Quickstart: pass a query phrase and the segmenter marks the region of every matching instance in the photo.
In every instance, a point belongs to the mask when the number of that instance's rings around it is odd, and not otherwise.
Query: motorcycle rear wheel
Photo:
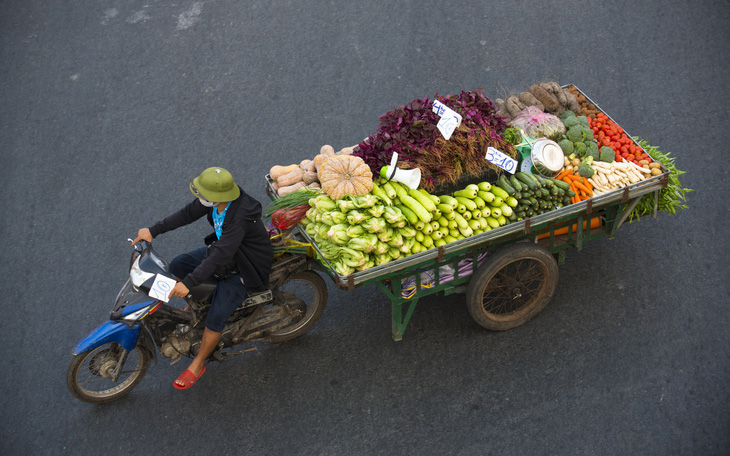
[[[280,288],[281,292],[294,294],[299,299],[303,301],[306,306],[306,312],[301,319],[296,322],[277,331],[269,333],[267,335],[268,340],[275,343],[287,341],[295,338],[307,332],[316,322],[321,316],[326,306],[328,297],[327,287],[321,276],[312,271],[304,271],[294,275],[283,284]]]
[[[151,358],[147,350],[136,347],[129,353],[119,377],[116,382],[111,379],[110,375],[118,363],[123,350],[121,346],[113,341],[101,346],[74,356],[69,364],[66,377],[67,385],[71,393],[78,399],[85,402],[98,404],[111,402],[128,394],[143,378],[149,366]]]

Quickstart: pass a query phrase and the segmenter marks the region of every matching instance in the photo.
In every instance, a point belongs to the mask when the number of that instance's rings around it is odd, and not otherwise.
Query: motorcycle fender
[[[130,351],[136,347],[141,330],[141,325],[130,326],[124,323],[117,321],[107,321],[94,330],[75,346],[72,352],[74,356],[96,348],[104,344],[111,342],[119,343],[123,348]]]
[[[155,344],[154,340],[147,327],[143,325],[143,329],[144,330],[140,331],[140,335],[138,344],[142,345],[148,351],[157,365],[157,348]]]

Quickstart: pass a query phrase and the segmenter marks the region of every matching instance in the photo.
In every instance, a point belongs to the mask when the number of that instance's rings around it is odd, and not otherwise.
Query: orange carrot
[[[587,195],[592,195],[592,191],[587,188],[583,183],[576,181],[573,182],[573,183],[576,188]]]
[[[566,175],[570,174],[571,170],[567,169],[565,169],[557,176],[554,179],[563,180],[563,177],[568,176]]]

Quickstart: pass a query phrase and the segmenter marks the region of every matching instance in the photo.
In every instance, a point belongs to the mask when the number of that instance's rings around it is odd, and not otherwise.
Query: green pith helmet
[[[212,167],[205,170],[190,183],[191,190],[196,197],[201,196],[210,202],[218,203],[232,201],[238,198],[240,194],[240,189],[235,183],[230,172],[220,167]]]

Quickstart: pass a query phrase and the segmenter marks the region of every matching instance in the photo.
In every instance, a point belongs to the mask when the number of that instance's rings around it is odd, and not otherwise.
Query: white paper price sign
[[[152,297],[163,301],[168,302],[170,298],[170,294],[172,290],[176,284],[176,280],[169,278],[160,274],[157,274],[148,295]]]
[[[437,125],[437,127],[447,141],[449,140],[455,129],[461,124],[462,116],[446,106],[437,100],[434,99],[432,111],[441,117],[441,118]]]
[[[510,173],[514,174],[517,169],[517,161],[501,152],[493,147],[489,147],[485,156],[486,160],[503,169]]]

